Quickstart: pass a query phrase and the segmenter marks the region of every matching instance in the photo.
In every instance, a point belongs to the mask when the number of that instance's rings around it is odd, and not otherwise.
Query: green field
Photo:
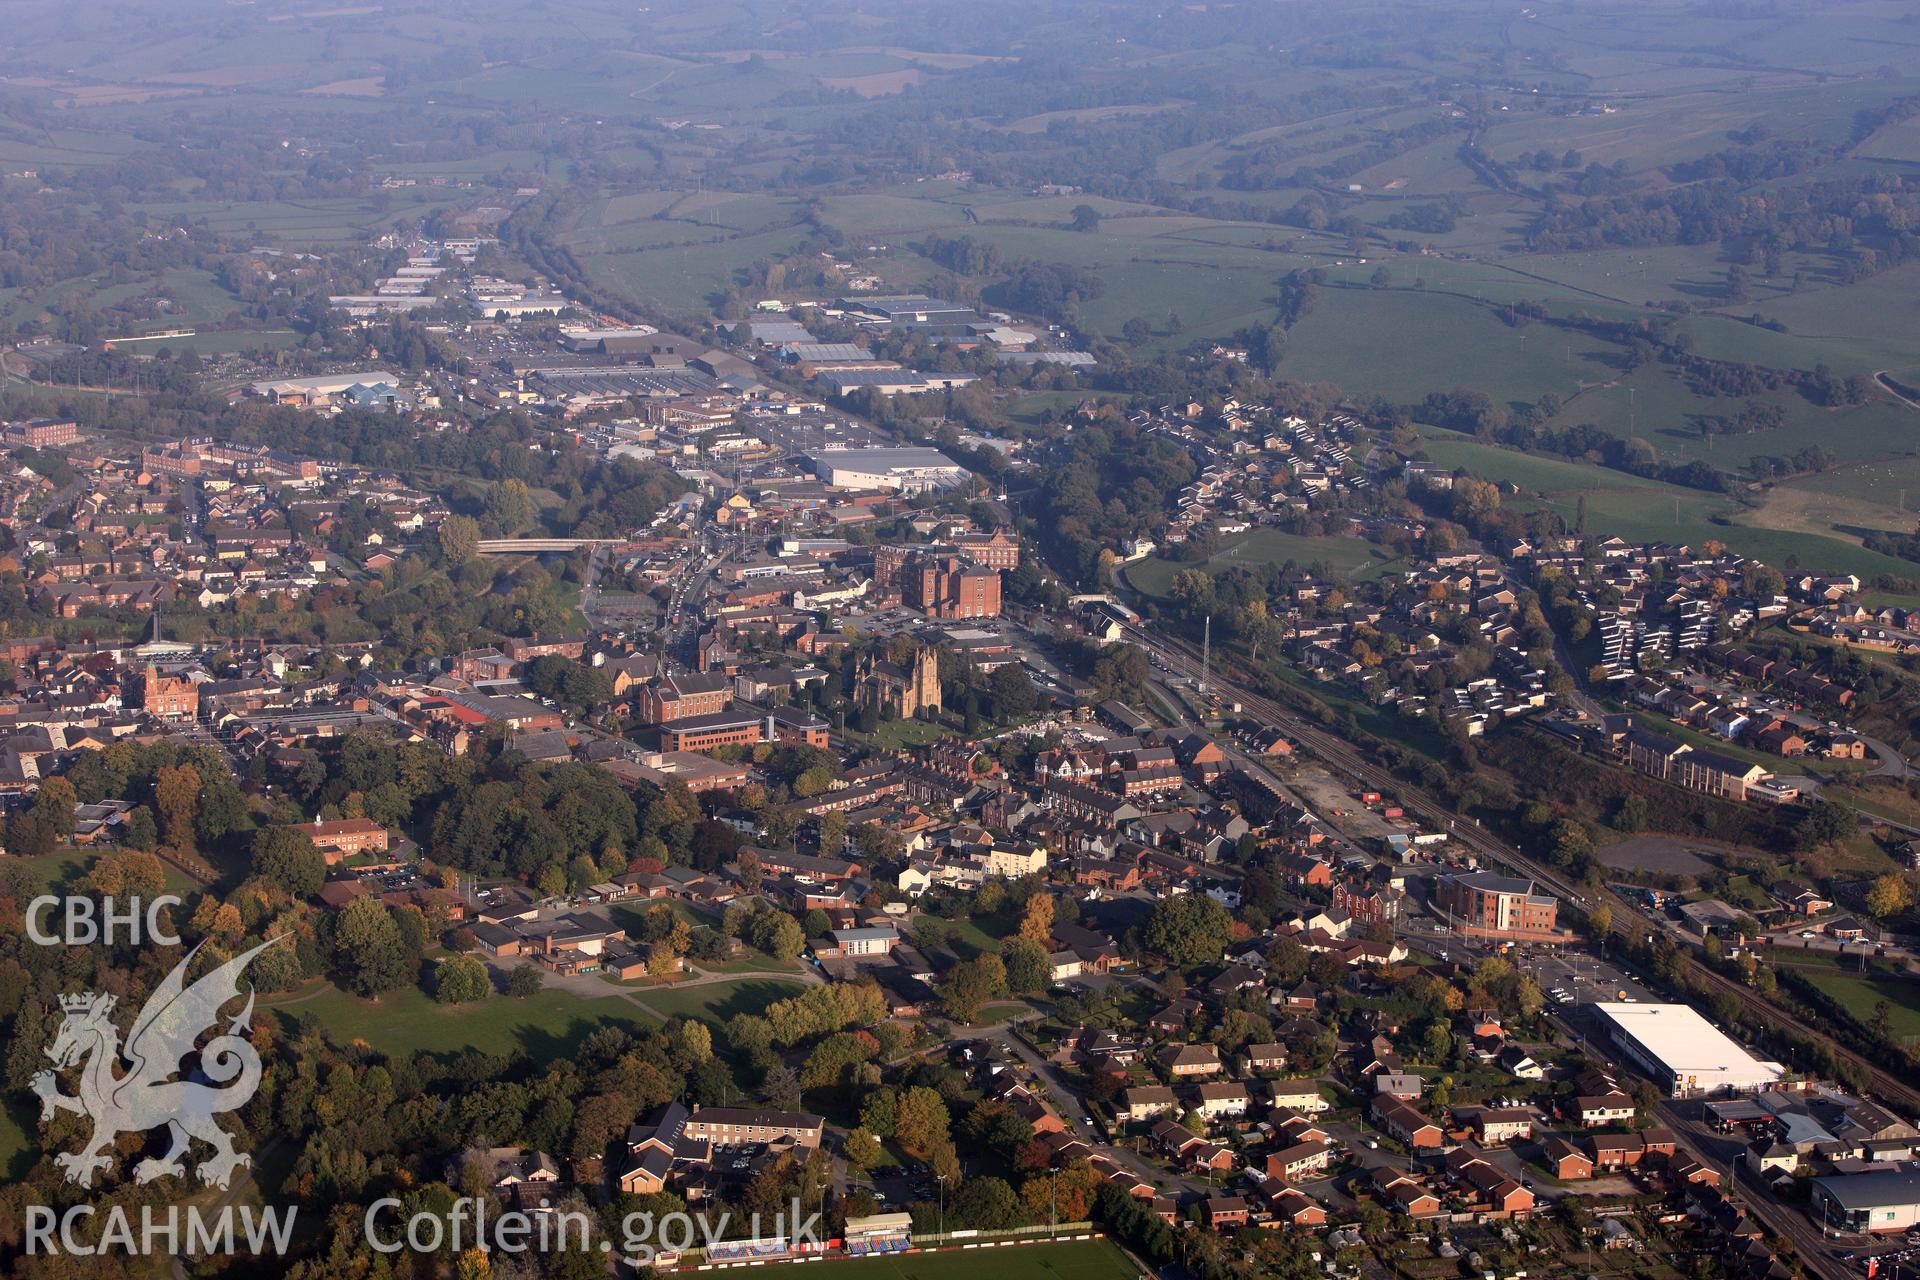
[[[1865,462],[1794,480],[1780,487],[1806,490],[1819,496],[1821,502],[1857,505],[1860,513],[1885,523],[1874,526],[1909,531],[1920,509],[1920,457],[1904,457],[1882,461]]]
[[[263,1007],[279,1014],[284,1024],[299,1016],[318,1020],[330,1038],[344,1045],[361,1040],[379,1052],[397,1056],[416,1053],[445,1054],[474,1049],[498,1055],[523,1050],[540,1061],[569,1054],[593,1030],[610,1025],[636,1029],[651,1026],[653,1021],[627,1000],[610,991],[607,998],[588,1000],[550,987],[529,1000],[495,995],[468,1005],[439,1005],[417,988],[404,988],[370,1001],[327,986],[318,996],[263,1002]]]
[[[669,1017],[684,1016],[719,1023],[741,1013],[760,1013],[773,1002],[803,993],[805,987],[796,982],[771,980],[762,978],[745,978],[735,982],[717,983],[694,987],[643,990],[638,996],[646,1005]]]
[[[1523,492],[1504,500],[1527,510],[1541,505],[1557,511],[1571,524],[1584,496],[1590,529],[1634,540],[1681,542],[1698,547],[1708,540],[1719,540],[1735,551],[1781,566],[1791,554],[1804,568],[1854,572],[1867,579],[1882,573],[1911,577],[1916,566],[1831,536],[1791,528],[1766,527],[1767,509],[1748,511],[1728,497],[1640,478],[1608,468],[1524,453],[1477,442],[1441,429],[1428,429],[1425,450],[1431,460],[1489,480],[1514,482]]]
[[[1215,574],[1234,567],[1255,568],[1264,565],[1281,565],[1290,560],[1303,567],[1324,563],[1334,574],[1359,581],[1380,577],[1397,562],[1367,542],[1353,537],[1305,537],[1262,527],[1232,539],[1217,554],[1201,562],[1184,562],[1152,557],[1126,567],[1126,579],[1141,593],[1164,598],[1176,574],[1184,568],[1200,568]]]
[[[1920,413],[1885,396],[1849,408],[1831,409],[1814,404],[1795,391],[1783,390],[1752,397],[1756,402],[1779,405],[1784,417],[1778,429],[1742,434],[1702,434],[1702,422],[1734,416],[1747,399],[1696,394],[1667,366],[1650,365],[1624,376],[1620,374],[1569,397],[1550,425],[1559,428],[1588,424],[1620,438],[1637,437],[1647,441],[1664,462],[1703,461],[1721,470],[1740,471],[1755,457],[1789,457],[1809,447],[1818,445],[1843,461],[1903,454],[1920,447]],[[1555,334],[1545,341],[1565,341]]]
[[[199,331],[187,336],[177,336],[123,345],[121,349],[131,354],[146,355],[165,350],[177,353],[191,351],[201,355],[225,354],[249,351],[278,351],[294,346],[301,336],[292,330],[234,330]]]
[[[1514,329],[1489,310],[1461,296],[1410,289],[1325,289],[1310,312],[1290,330],[1281,369],[1283,376],[1299,380],[1330,382],[1353,394],[1378,393],[1400,401],[1416,401],[1429,393],[1467,385],[1489,393],[1497,402],[1532,401],[1549,392],[1568,398],[1585,386],[1619,377],[1618,347],[1600,340],[1577,335],[1570,343],[1564,334],[1535,325]],[[1410,273],[1416,266],[1396,266],[1395,273]]]
[[[950,934],[949,948],[964,958],[970,958],[988,951],[998,951],[1003,938],[982,928],[980,923],[971,919],[959,919],[947,922]],[[1006,921],[999,924],[1000,935],[1011,932],[1012,922]]]
[[[1104,1239],[1085,1241],[1006,1244],[985,1255],[979,1251],[950,1246],[937,1252],[826,1261],[808,1268],[808,1276],[820,1275],[827,1280],[972,1280],[985,1270],[1001,1280],[1139,1280],[1142,1273],[1116,1245]]]
[[[1920,1036],[1920,982],[1889,976],[1860,975],[1836,970],[1806,975],[1823,992],[1834,998],[1854,1017],[1867,1024],[1873,1017],[1876,1004],[1884,1001],[1888,1006],[1889,1026],[1896,1037]]]
[[[91,850],[70,847],[57,849],[51,853],[29,857],[9,858],[8,862],[26,867],[50,890],[59,891],[71,885],[82,877],[98,855]],[[163,884],[167,892],[184,895],[195,892],[199,886],[171,863],[162,862]]]
[[[1914,347],[1914,336],[1920,329],[1920,264],[1909,263],[1873,276],[1847,287],[1812,290],[1760,304],[1751,308],[1767,318],[1781,321],[1793,335],[1803,337],[1881,342],[1907,351],[1908,368],[1920,358]]]

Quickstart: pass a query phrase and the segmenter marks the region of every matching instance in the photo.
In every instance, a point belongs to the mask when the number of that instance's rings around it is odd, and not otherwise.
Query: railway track
[[[1481,858],[1527,875],[1566,899],[1584,903],[1586,895],[1555,868],[1539,862],[1476,823],[1445,808],[1414,786],[1364,757],[1357,749],[1284,705],[1248,690],[1233,677],[1241,675],[1236,663],[1216,663],[1206,672],[1208,683],[1266,721],[1284,730],[1327,763],[1376,789],[1395,791],[1404,806],[1474,851]],[[1766,1000],[1762,995],[1687,955],[1682,962],[1696,985],[1731,997],[1755,1015],[1828,1045],[1836,1057],[1866,1072],[1874,1094],[1912,1114],[1920,1113],[1920,1091],[1838,1041],[1827,1031]],[[1198,678],[1203,670],[1200,659],[1185,642],[1135,626],[1127,627],[1129,637],[1178,674]],[[1629,939],[1658,933],[1658,926],[1620,897],[1601,889],[1594,898],[1611,908],[1611,932]]]

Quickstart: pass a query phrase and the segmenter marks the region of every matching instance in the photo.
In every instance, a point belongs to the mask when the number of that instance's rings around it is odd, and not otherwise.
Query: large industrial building
[[[848,489],[888,489],[911,493],[955,487],[966,479],[966,470],[935,449],[920,447],[884,447],[876,448],[826,450],[815,456],[816,475],[827,484]]]
[[[387,401],[400,395],[400,377],[383,369],[312,377],[267,380],[251,384],[250,391],[254,396],[284,404],[306,407],[325,407],[361,388],[367,389]]]
[[[1758,1060],[1688,1005],[1628,1002],[1595,1004],[1595,1008],[1614,1046],[1672,1096],[1751,1092],[1774,1086],[1785,1073],[1780,1064]]]
[[[1920,1225],[1920,1174],[1902,1168],[1883,1171],[1811,1179],[1811,1217],[1823,1226],[1858,1232],[1899,1232]]]

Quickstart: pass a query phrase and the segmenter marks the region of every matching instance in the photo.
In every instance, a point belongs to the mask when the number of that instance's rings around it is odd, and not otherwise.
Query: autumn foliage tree
[[[155,779],[154,806],[159,815],[163,835],[168,844],[187,849],[194,845],[194,825],[202,782],[199,773],[190,765],[182,764],[159,768]]]
[[[1044,945],[1051,939],[1055,913],[1055,905],[1052,896],[1044,891],[1037,891],[1027,900],[1019,929],[1019,937]]]

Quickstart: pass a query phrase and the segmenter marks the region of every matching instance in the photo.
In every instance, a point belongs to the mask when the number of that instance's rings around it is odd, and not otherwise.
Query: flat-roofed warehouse
[[[829,485],[853,489],[895,489],[912,493],[949,488],[964,482],[968,472],[936,449],[921,447],[881,447],[873,448],[824,450],[814,456],[817,477]]]
[[[682,368],[652,369],[635,366],[571,366],[540,369],[537,376],[544,389],[555,396],[646,397],[671,397],[711,392],[717,385],[714,379],[696,371]]]
[[[1690,1007],[1682,1004],[1611,1002],[1593,1006],[1616,1048],[1671,1095],[1753,1092],[1774,1086],[1785,1073],[1780,1064],[1759,1060]]]

